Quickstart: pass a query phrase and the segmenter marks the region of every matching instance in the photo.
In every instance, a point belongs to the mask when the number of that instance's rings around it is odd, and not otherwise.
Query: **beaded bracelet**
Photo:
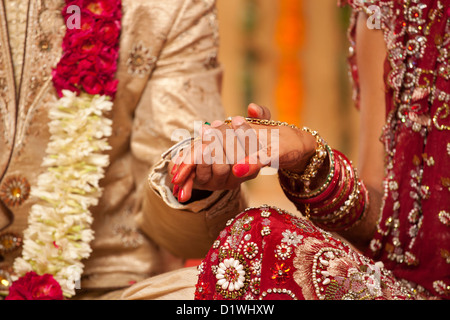
[[[254,118],[245,118],[245,121],[248,123],[259,125],[274,126],[283,126],[290,127],[296,129],[298,129],[298,127],[294,125],[284,122],[279,121],[262,119]],[[226,124],[230,124],[231,123],[231,119],[227,119],[223,122]]]
[[[308,132],[313,135],[316,139],[317,145],[316,151],[314,155],[311,159],[309,163],[302,174],[298,178],[303,184],[305,193],[311,193],[310,187],[311,181],[317,174],[325,159],[327,155],[326,143],[324,141],[318,134],[316,131],[312,131],[308,128],[304,127],[302,131]],[[281,169],[280,171],[285,174],[287,170]]]
[[[303,181],[300,175],[296,173],[291,172],[287,170],[279,169],[279,179],[282,180],[288,179],[290,184],[290,189],[284,187],[284,183],[280,183],[285,192],[296,198],[301,199],[311,199],[319,195],[322,197],[326,197],[333,190],[334,186],[337,182],[336,176],[337,178],[339,175],[340,167],[339,163],[335,161],[334,153],[330,147],[327,145],[325,145],[328,154],[329,164],[329,168],[330,168],[324,183],[320,185],[314,190],[308,190],[308,192],[304,191]]]

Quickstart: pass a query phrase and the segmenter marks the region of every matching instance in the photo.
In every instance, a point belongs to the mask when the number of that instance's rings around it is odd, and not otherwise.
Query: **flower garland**
[[[118,81],[114,79],[117,66],[122,13],[120,0],[67,0],[63,15],[68,26],[68,19],[73,19],[73,8],[79,8],[80,28],[68,28],[63,41],[63,55],[53,72],[53,84],[59,96],[58,101],[50,107],[49,114],[50,121],[49,128],[51,136],[43,163],[48,170],[38,177],[37,187],[31,193],[41,200],[31,208],[28,227],[25,231],[22,257],[17,258],[14,264],[14,269],[17,275],[22,277],[14,282],[10,290],[9,299],[72,297],[75,293],[75,281],[80,279],[84,266],[81,260],[89,257],[91,250],[89,243],[93,240],[94,236],[91,226],[93,218],[89,208],[97,204],[102,191],[99,182],[104,176],[105,167],[109,166],[109,156],[101,153],[110,149],[107,139],[111,134],[112,121],[104,115],[112,109]],[[54,277],[60,287],[62,295],[55,294],[54,285],[51,281]],[[23,293],[32,289],[34,293]],[[38,289],[34,288],[34,284],[38,284]]]

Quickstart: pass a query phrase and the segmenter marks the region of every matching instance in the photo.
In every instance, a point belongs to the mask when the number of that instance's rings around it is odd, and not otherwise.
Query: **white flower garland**
[[[80,279],[84,266],[80,260],[88,258],[91,252],[90,242],[94,237],[91,227],[93,219],[89,208],[98,204],[98,200],[102,192],[99,182],[104,176],[105,167],[109,166],[109,157],[102,152],[110,149],[107,139],[112,133],[112,121],[104,116],[106,112],[111,111],[113,104],[109,97],[83,93],[77,96],[75,92],[65,90],[63,95],[49,110],[51,138],[46,151],[47,155],[44,159],[43,164],[48,170],[38,177],[37,187],[31,193],[40,200],[31,208],[28,227],[24,233],[24,237],[22,257],[15,259],[14,268],[18,276],[22,276],[29,271],[34,271],[40,274],[51,273],[59,283],[65,296],[70,297],[75,294],[75,282]]]

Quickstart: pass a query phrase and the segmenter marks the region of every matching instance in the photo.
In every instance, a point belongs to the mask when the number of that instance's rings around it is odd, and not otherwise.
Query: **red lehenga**
[[[381,139],[385,146],[386,168],[383,203],[376,233],[367,252],[363,255],[306,219],[296,217],[277,208],[265,207],[248,209],[229,222],[199,267],[199,278],[196,287],[196,299],[398,299],[449,298],[450,292],[450,109],[450,0],[413,1],[407,0],[365,2],[361,0],[347,1],[353,8],[352,24],[349,30],[351,74],[354,82],[354,99],[359,102],[358,71],[356,67],[355,25],[358,12],[363,11],[373,18],[374,26],[382,29],[388,50],[385,66],[386,100],[386,122]]]

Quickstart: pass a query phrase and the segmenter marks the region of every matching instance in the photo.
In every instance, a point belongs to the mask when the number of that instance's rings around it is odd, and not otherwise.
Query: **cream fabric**
[[[118,299],[131,300],[194,300],[195,286],[197,279],[198,272],[196,267],[189,267],[159,275],[143,281],[137,284],[136,284],[122,292]]]
[[[170,136],[175,129],[182,128],[192,132],[194,121],[208,121],[225,118],[220,93],[222,70],[217,63],[218,34],[214,0],[122,0],[123,14],[117,77],[119,84],[114,106],[110,116],[113,121],[113,133],[109,141],[112,149],[109,153],[111,163],[101,184],[104,190],[98,206],[93,208],[95,240],[91,243],[93,252],[86,262],[81,285],[82,290],[96,289],[114,291],[155,275],[181,267],[184,259],[202,257],[228,218],[236,214],[243,207],[239,190],[215,194],[199,203],[194,203],[184,206],[169,206],[163,201],[168,198],[153,182],[164,183],[166,174],[159,155],[175,143]],[[50,136],[48,129],[48,106],[58,98],[51,82],[51,71],[61,57],[61,42],[66,28],[60,14],[65,1],[59,0],[23,1],[29,4],[23,71],[20,81],[20,96],[15,97],[16,87],[10,48],[14,43],[9,40],[4,2],[0,2],[0,186],[15,175],[26,179],[32,188],[36,185],[37,178],[45,169],[41,165]],[[28,211],[37,200],[30,196],[22,205],[12,206],[0,202],[0,234],[13,233],[20,235],[27,226]],[[20,254],[20,250],[4,255],[0,267],[9,270],[15,258]],[[154,178],[150,186],[148,178],[153,167]]]

